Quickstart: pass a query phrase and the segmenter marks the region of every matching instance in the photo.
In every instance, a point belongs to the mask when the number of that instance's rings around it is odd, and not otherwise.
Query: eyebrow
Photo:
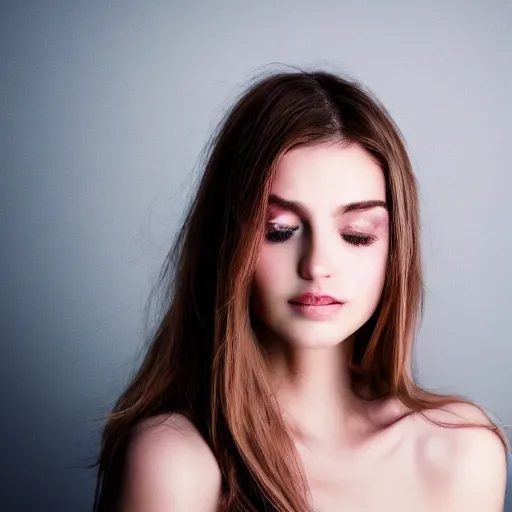
[[[351,212],[358,211],[366,211],[375,208],[380,207],[388,210],[387,205],[385,201],[379,200],[366,200],[362,201],[354,202],[339,206],[335,211],[335,215],[338,216]],[[277,206],[285,210],[288,210],[298,214],[304,214],[307,210],[303,204],[299,202],[285,199],[275,194],[270,194],[269,199],[269,204]]]

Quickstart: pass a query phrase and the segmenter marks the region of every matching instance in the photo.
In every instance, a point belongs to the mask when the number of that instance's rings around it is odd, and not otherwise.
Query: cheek
[[[268,247],[263,247],[260,253],[256,266],[254,274],[254,283],[257,288],[263,292],[273,289],[279,290],[282,285],[288,281],[290,275],[293,270],[289,254],[281,247],[272,246]]]
[[[387,264],[388,255],[387,250],[381,250],[374,253],[369,253],[359,260],[359,264],[354,266],[355,271],[353,284],[359,289],[361,293],[369,298],[376,295],[380,295],[384,284]]]
[[[294,269],[293,263],[290,259],[289,251],[284,250],[284,246],[267,246],[262,248],[254,272],[251,290],[251,308],[254,313],[261,318],[268,321],[276,312],[282,299],[288,296],[293,289],[294,279],[293,273]]]

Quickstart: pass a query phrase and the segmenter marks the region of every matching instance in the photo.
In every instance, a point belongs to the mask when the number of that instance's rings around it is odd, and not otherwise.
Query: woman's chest
[[[348,459],[335,453],[300,453],[314,506],[315,512],[333,512],[337,511],[350,512],[392,512],[424,512],[442,511],[442,505],[437,498],[430,482],[425,478],[414,452],[406,445],[378,455],[367,452],[359,458],[355,456]]]
[[[333,512],[337,511],[350,512],[387,512],[409,512],[413,510],[417,512],[439,512],[432,495],[428,491],[426,487],[414,474],[410,474],[398,469],[394,471],[390,469],[384,472],[379,472],[378,477],[374,472],[376,468],[373,470],[369,469],[366,475],[357,474],[340,478],[318,476],[315,478],[307,477],[315,512]]]

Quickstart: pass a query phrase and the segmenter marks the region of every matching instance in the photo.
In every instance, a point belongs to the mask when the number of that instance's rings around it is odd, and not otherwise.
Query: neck
[[[275,392],[283,417],[293,436],[303,441],[313,441],[322,440],[323,442],[352,445],[360,432],[364,417],[364,409],[360,399],[356,397],[352,390],[350,373],[348,365],[352,352],[353,339],[352,337],[335,346],[323,349],[298,348],[287,346],[276,347],[267,353],[272,373]]]

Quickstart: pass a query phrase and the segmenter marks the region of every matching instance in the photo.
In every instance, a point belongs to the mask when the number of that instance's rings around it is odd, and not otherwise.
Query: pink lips
[[[311,293],[306,293],[298,297],[293,298],[289,302],[293,304],[301,304],[306,305],[321,306],[333,304],[340,304],[340,301],[330,296],[326,295],[322,295]]]
[[[296,312],[303,317],[314,320],[326,320],[332,317],[340,310],[344,303],[330,296],[311,293],[306,293],[298,297],[293,298],[289,302],[295,312]]]

